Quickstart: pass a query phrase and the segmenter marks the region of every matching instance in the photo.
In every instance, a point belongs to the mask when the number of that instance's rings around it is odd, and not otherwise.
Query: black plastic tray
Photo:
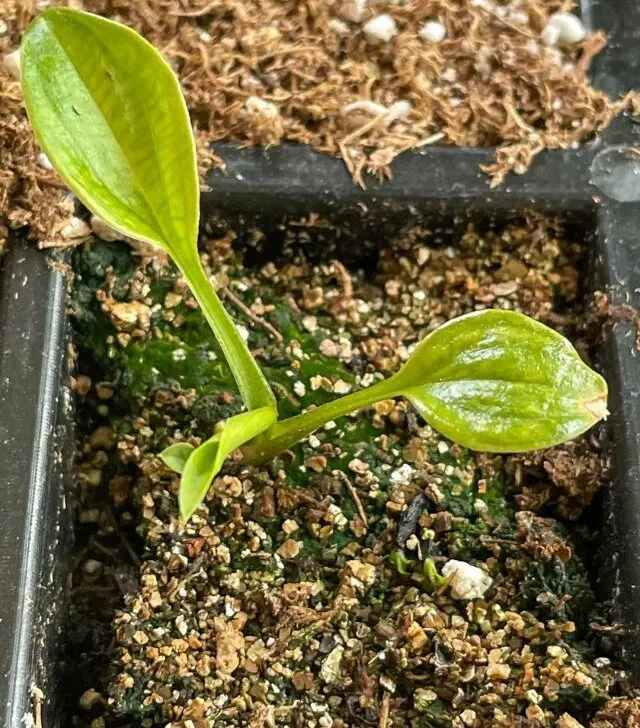
[[[258,224],[268,245],[286,245],[286,224],[319,213],[332,224],[324,233],[310,233],[308,255],[331,253],[348,259],[357,247],[359,259],[367,251],[375,252],[392,233],[426,220],[445,237],[470,218],[500,221],[532,208],[571,216],[582,226],[593,253],[592,284],[608,291],[614,304],[628,303],[640,308],[640,155],[640,124],[621,118],[600,138],[576,151],[555,151],[541,155],[526,176],[509,178],[501,188],[489,190],[487,178],[479,172],[479,165],[492,159],[492,150],[430,148],[420,153],[407,153],[394,163],[394,180],[383,184],[371,183],[366,191],[354,186],[341,162],[293,145],[239,151],[223,144],[216,148],[228,165],[227,175],[210,174],[214,192],[203,194],[203,223],[213,228],[226,220],[248,228]],[[44,691],[44,726],[55,728],[58,687],[55,660],[65,614],[65,589],[71,569],[70,550],[72,480],[70,476],[73,445],[71,401],[66,384],[67,358],[64,286],[61,274],[49,267],[44,256],[15,239],[0,271],[0,588],[0,719],[6,728],[18,728],[25,713],[31,712],[33,686]],[[623,657],[640,673],[640,524],[640,361],[634,324],[621,322],[608,331],[601,352],[602,367],[610,384],[610,418],[606,429],[614,467],[614,481],[607,498],[603,550],[609,557],[602,571],[603,583],[616,600],[620,621],[628,630]],[[582,11],[586,23],[607,31],[611,42],[594,67],[594,81],[614,96],[640,84],[640,5],[634,0],[584,1]]]
[[[49,698],[55,698],[55,668],[59,633],[70,566],[71,509],[67,506],[72,487],[71,468],[74,447],[71,420],[71,400],[66,383],[66,320],[64,282],[60,274],[49,268],[44,255],[16,239],[4,260],[0,282],[0,471],[2,480],[0,503],[0,715],[4,728],[19,728],[24,715],[31,710],[31,692],[37,684]]]

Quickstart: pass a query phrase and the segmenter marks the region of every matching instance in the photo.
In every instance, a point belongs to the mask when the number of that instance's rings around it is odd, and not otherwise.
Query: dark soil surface
[[[362,727],[502,726],[620,728],[638,725],[640,707],[615,656],[618,632],[593,589],[600,490],[607,487],[607,462],[594,432],[567,446],[525,456],[495,456],[469,452],[445,440],[422,422],[405,401],[387,401],[326,426],[264,468],[247,467],[233,459],[214,482],[203,506],[186,527],[177,516],[178,477],[163,466],[156,453],[173,441],[200,442],[218,421],[241,409],[237,391],[219,350],[184,283],[161,258],[141,259],[126,244],[97,242],[74,251],[72,309],[80,362],[74,385],[79,398],[78,549],[67,669],[72,725],[191,728],[218,726]],[[569,224],[533,216],[496,230],[467,230],[448,248],[422,227],[391,242],[372,269],[347,268],[336,260],[311,265],[305,256],[304,230],[288,256],[252,269],[243,266],[242,243],[234,233],[202,240],[203,258],[277,394],[282,417],[392,374],[422,336],[449,318],[482,307],[518,309],[568,334],[588,358],[602,322],[582,299],[586,267],[579,233]],[[470,575],[467,584],[451,576],[451,565]]]

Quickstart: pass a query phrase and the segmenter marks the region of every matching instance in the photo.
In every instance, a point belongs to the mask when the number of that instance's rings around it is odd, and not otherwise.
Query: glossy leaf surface
[[[180,491],[180,511],[184,520],[190,518],[204,499],[213,479],[219,472],[226,458],[235,450],[269,428],[275,422],[276,413],[270,406],[239,414],[225,421],[220,431],[193,451],[189,456],[182,472]]]
[[[110,225],[129,236],[159,245],[168,250],[194,250],[197,237],[199,212],[199,188],[194,140],[185,103],[176,76],[157,51],[139,35],[127,27],[91,14],[64,8],[51,8],[35,18],[24,36],[21,57],[22,79],[28,113],[35,132],[54,167],[83,202]]]
[[[406,396],[429,424],[451,439],[469,448],[494,452],[519,452],[549,447],[576,437],[606,416],[607,385],[603,378],[584,363],[568,340],[548,327],[516,312],[489,310],[461,317],[446,324],[424,339],[402,369],[388,383],[397,393]]]

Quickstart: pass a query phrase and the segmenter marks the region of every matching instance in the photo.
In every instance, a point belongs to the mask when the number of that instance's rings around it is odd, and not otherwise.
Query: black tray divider
[[[66,491],[73,439],[65,422],[71,408],[63,376],[66,360],[66,331],[64,278],[50,267],[43,255],[32,246],[14,240],[2,263],[0,307],[0,473],[3,484],[0,518],[0,724],[12,728],[22,725],[23,716],[31,709],[31,690],[36,686],[45,693],[48,705],[55,701],[50,681],[59,633],[60,608],[68,579],[68,553],[69,517]]]

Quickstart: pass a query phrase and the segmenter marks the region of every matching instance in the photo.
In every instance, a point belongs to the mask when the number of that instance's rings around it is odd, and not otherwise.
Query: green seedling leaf
[[[197,248],[199,217],[199,183],[194,140],[187,109],[176,75],[158,52],[138,34],[123,25],[79,10],[52,7],[35,18],[24,35],[21,52],[22,81],[28,114],[39,141],[59,174],[88,208],[125,235],[159,246],[169,253],[182,272],[221,345],[248,409],[275,405],[275,399],[267,383],[202,269]]]
[[[431,558],[426,558],[423,563],[423,581],[427,591],[436,591],[448,582],[447,578],[439,574],[434,562]]]
[[[192,516],[204,499],[213,479],[220,470],[226,458],[235,450],[269,428],[275,422],[276,414],[272,407],[264,407],[237,415],[224,421],[219,432],[192,451],[184,466],[179,496],[181,517],[186,521]]]
[[[544,325],[516,312],[488,310],[459,317],[444,325],[423,340],[400,371],[391,378],[278,423],[243,451],[248,462],[261,462],[275,456],[329,421],[387,398],[406,396],[429,424],[454,441],[471,449],[494,452],[522,452],[549,447],[576,437],[607,416],[607,386],[605,380],[585,364],[568,340]]]
[[[24,36],[21,55],[21,71],[26,105],[34,131],[52,163],[68,185],[87,206],[113,227],[131,237],[157,245],[172,253],[191,254],[197,237],[199,214],[199,187],[194,140],[186,107],[177,78],[158,52],[138,34],[123,25],[86,13],[64,8],[51,8],[35,18]]]
[[[407,558],[401,549],[394,549],[389,555],[389,560],[399,574],[404,575],[408,575],[414,563],[412,560]]]
[[[607,388],[605,380],[585,364],[568,340],[544,325],[516,312],[489,310],[460,317],[446,324],[424,339],[401,370],[387,382],[397,393],[406,396],[429,424],[454,441],[475,450],[498,452],[521,452],[549,447],[576,437],[606,416]]]
[[[169,446],[159,454],[160,459],[171,469],[180,474],[183,474],[187,460],[195,448],[191,445],[187,443],[176,443]]]

